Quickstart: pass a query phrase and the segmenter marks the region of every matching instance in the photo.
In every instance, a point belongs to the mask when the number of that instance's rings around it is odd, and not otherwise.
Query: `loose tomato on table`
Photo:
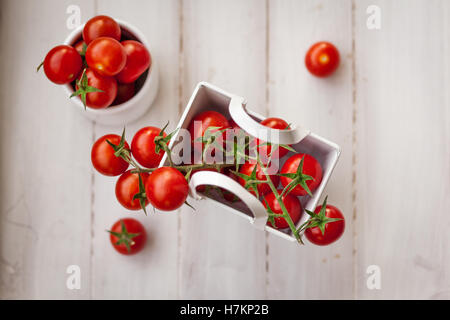
[[[121,46],[122,45],[126,54],[126,63],[123,69],[116,75],[116,79],[121,83],[130,83],[135,81],[150,67],[151,63],[151,58],[150,54],[143,44],[137,41],[133,40],[127,40],[121,42]]]
[[[331,205],[326,205],[326,198],[323,205],[317,207],[314,212],[307,211],[312,217],[308,226],[304,233],[307,239],[314,244],[323,246],[331,244],[340,238],[344,232],[345,228],[345,219],[341,211],[337,208]]]
[[[254,189],[256,188],[259,196],[261,196],[271,192],[271,189],[268,183],[262,183],[252,184],[252,182],[257,180],[262,181],[266,181],[267,177],[264,173],[259,164],[254,163],[246,162],[241,167],[238,174],[239,178],[239,183],[244,187],[246,187],[248,191],[254,195],[256,195]],[[278,175],[269,175],[270,179],[276,188],[280,181]]]
[[[73,47],[66,45],[59,45],[50,50],[47,54],[43,62],[44,71],[48,79],[53,82],[57,84],[66,84],[71,82],[75,80],[80,73],[82,69],[82,59],[79,53]],[[39,71],[40,65],[38,69]]]
[[[127,60],[126,53],[123,46],[116,40],[108,37],[99,37],[89,43],[85,55],[88,66],[99,74],[105,76],[114,76],[121,72],[125,65]]]
[[[116,251],[122,254],[127,255],[131,255],[136,253],[140,251],[144,248],[146,241],[147,237],[145,229],[142,224],[138,221],[132,218],[124,218],[116,222],[108,232],[110,233],[110,241]]]
[[[289,194],[284,194],[281,199],[288,213],[291,218],[293,223],[295,224],[299,221],[302,214],[302,209],[301,204],[297,197]],[[282,209],[274,193],[272,192],[263,197],[262,203],[266,209],[270,208],[271,212],[275,214],[282,215],[283,213]],[[266,225],[280,229],[288,228],[289,225],[285,218],[281,217],[275,217],[274,219],[275,227],[269,220]],[[277,190],[278,193],[281,194],[282,190]]]
[[[119,41],[121,37],[121,29],[119,25],[115,20],[108,16],[102,15],[98,15],[88,20],[83,29],[82,35],[84,40],[88,45],[90,43],[94,40],[100,37],[109,37]]]
[[[172,211],[178,209],[186,200],[189,189],[186,179],[177,169],[170,167],[161,167],[152,172],[148,178],[145,187],[147,197],[150,203],[157,209],[164,211]]]
[[[303,196],[314,192],[320,184],[322,180],[322,174],[323,176],[322,168],[318,161],[313,157],[311,155],[298,153],[292,156],[286,160],[281,170],[281,176],[280,180],[284,188],[289,185],[294,188],[289,190],[291,194],[297,196]]]
[[[120,176],[116,183],[115,191],[116,197],[120,204],[127,209],[132,210],[137,210],[142,209],[139,199],[133,199],[140,192],[139,187],[139,177],[138,173],[132,173],[132,170],[128,170]],[[150,174],[142,172],[140,175],[143,184],[145,184]],[[145,207],[148,203],[148,199],[145,199]]]
[[[263,162],[267,161],[270,154],[272,159],[280,159],[288,153],[288,149],[281,146],[272,149],[273,144],[268,144],[258,139],[257,138],[256,143],[258,147],[258,152]],[[272,118],[267,118],[260,122],[260,124],[273,129],[284,130],[289,128],[289,124],[284,120],[279,118],[271,117]],[[274,153],[271,155],[272,151]]]
[[[189,130],[191,137],[192,141],[194,141],[194,148],[196,151],[201,152],[202,145],[201,143],[196,140],[204,136],[209,127],[215,127],[218,129],[210,130],[210,134],[230,127],[229,123],[225,116],[215,111],[204,111],[194,117],[189,126]],[[221,137],[223,141],[225,138],[225,131]],[[199,125],[196,127],[196,123]]]
[[[325,77],[331,75],[337,68],[339,64],[340,60],[339,52],[336,47],[332,44],[328,42],[323,41],[314,44],[307,52],[305,58],[305,64],[308,70],[314,75],[318,77]]]
[[[161,129],[152,126],[148,126],[141,129],[134,135],[131,145],[131,149],[133,156],[137,161],[141,165],[148,168],[153,168],[158,166],[164,154],[164,150],[160,149],[158,153],[156,153],[155,146],[155,139],[161,131]],[[167,137],[165,133],[163,133],[163,137]]]
[[[80,75],[75,88],[77,90],[73,95],[80,95],[82,100],[84,94],[86,105],[91,108],[96,109],[106,108],[106,107],[110,106],[116,97],[117,93],[117,81],[112,77],[102,76],[98,74],[91,69],[87,68],[84,74]],[[83,76],[87,76],[87,86],[83,82]],[[89,89],[93,89],[100,90],[94,92]]]
[[[99,138],[92,147],[91,154],[91,160],[94,167],[98,172],[104,175],[111,176],[116,176],[121,174],[126,171],[129,165],[125,160],[115,155],[115,150],[107,141],[117,146],[119,146],[121,142],[121,136],[113,134],[109,134]],[[125,140],[123,148],[127,150],[130,150],[128,143]]]
[[[132,98],[135,94],[135,84],[133,83],[126,84],[118,83],[117,92],[117,93],[116,97],[112,104],[113,105],[118,105],[126,102]]]

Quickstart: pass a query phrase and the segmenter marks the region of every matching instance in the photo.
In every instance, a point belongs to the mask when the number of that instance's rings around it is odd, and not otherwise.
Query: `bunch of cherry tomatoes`
[[[82,38],[74,46],[64,45],[58,45],[49,51],[38,69],[42,66],[48,79],[57,84],[72,84],[74,91],[73,96],[79,96],[85,106],[95,109],[107,108],[112,105],[119,105],[131,99],[136,93],[136,82],[151,65],[151,56],[146,47],[139,41],[127,39],[118,23],[108,16],[100,15],[89,20],[85,25],[82,32]]]
[[[244,153],[248,154],[248,149],[254,148],[258,155],[271,155],[257,162],[249,158],[242,164],[210,164],[206,162],[176,165],[171,162],[169,166],[158,167],[165,152],[170,156],[170,151],[167,146],[173,133],[166,135],[163,129],[150,126],[141,129],[134,135],[130,146],[125,140],[125,136],[110,134],[101,137],[94,143],[91,153],[92,164],[97,171],[107,176],[119,176],[115,189],[116,198],[123,207],[130,210],[145,209],[148,204],[161,211],[172,211],[183,205],[186,201],[189,189],[188,184],[190,177],[196,172],[204,170],[215,171],[226,175],[237,181],[262,202],[269,214],[268,225],[273,228],[282,229],[295,227],[301,217],[303,211],[299,197],[311,196],[321,183],[323,174],[321,164],[310,154],[296,153],[290,146],[269,144],[254,138],[248,142],[248,148]],[[306,212],[312,216],[306,225],[294,230],[298,233],[303,231],[310,242],[319,245],[327,245],[337,240],[344,232],[345,222],[342,213],[335,207],[326,204],[326,199],[324,204],[316,208],[315,212]],[[225,139],[226,129],[241,130],[236,123],[215,111],[204,111],[194,117],[189,127],[193,152],[204,152],[207,147],[201,142],[199,151],[195,142],[204,139],[208,132],[217,133],[216,138]],[[125,251],[124,241],[119,242],[121,234],[131,232],[132,225],[127,226],[125,218],[116,224],[115,231],[110,235],[113,245],[120,248],[119,252],[136,252],[137,241],[129,241],[130,251]],[[282,130],[289,128],[289,124],[281,118],[267,118],[260,123],[270,128]],[[287,157],[278,173],[267,174],[267,165],[276,158],[279,159]],[[236,195],[216,187],[217,194],[222,195],[226,201],[232,202],[239,201]],[[197,191],[207,193],[212,186],[198,186]],[[195,131],[194,121],[202,123]]]

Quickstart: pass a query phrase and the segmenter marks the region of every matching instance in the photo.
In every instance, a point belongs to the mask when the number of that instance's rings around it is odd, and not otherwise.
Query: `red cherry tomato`
[[[82,54],[84,45],[85,45],[85,42],[82,40],[79,41],[73,46],[80,55]]]
[[[106,140],[110,141],[113,145],[119,145],[121,138],[120,136],[112,134],[108,134],[98,139],[94,144],[91,151],[91,160],[94,167],[98,172],[104,175],[111,176],[116,176],[121,174],[126,171],[129,165],[126,161],[121,158],[115,156],[113,147],[108,144]],[[125,142],[124,147],[129,150],[129,145]]]
[[[132,98],[135,94],[135,85],[134,83],[124,84],[118,83],[117,94],[117,95],[115,99],[112,104],[113,105],[118,105],[126,102]]]
[[[337,68],[339,64],[340,60],[339,52],[336,47],[332,44],[328,42],[318,42],[311,47],[306,54],[305,59],[305,64],[308,70],[314,75],[318,77],[325,77],[331,75]]]
[[[104,92],[91,92],[87,93],[86,98],[86,105],[91,108],[98,109],[105,108],[111,105],[116,97],[117,93],[117,81],[112,77],[108,77],[102,76],[94,72],[92,69],[88,68],[86,71],[86,75],[88,79],[88,85],[101,90]],[[78,86],[75,87],[78,89]]]
[[[113,246],[115,250],[122,254],[127,255],[131,255],[136,253],[142,250],[145,245],[147,237],[146,232],[144,228],[140,222],[132,218],[124,218],[116,222],[109,231],[110,233],[110,241]]]
[[[151,58],[150,54],[143,44],[137,41],[133,40],[126,40],[121,43],[126,53],[126,64],[122,71],[115,78],[121,83],[130,83],[135,81],[150,67],[151,63]]]
[[[255,167],[257,165],[256,174],[256,179],[261,181],[266,180],[266,176],[259,165],[246,162],[241,167],[239,171],[242,174],[250,177],[252,174]],[[264,183],[257,184],[257,188],[259,196],[267,194],[271,192],[270,184]],[[270,178],[275,187],[277,187],[279,183],[279,177],[276,175],[270,175]],[[239,183],[245,188],[246,182],[243,178],[239,177]],[[247,190],[254,195],[256,195],[252,188]]]
[[[278,118],[265,118],[260,124],[270,128],[282,130],[288,129],[289,124],[282,119]],[[262,159],[262,160],[266,160],[272,151],[272,145],[261,145],[264,142],[258,139],[257,138],[256,142],[258,146],[258,152]],[[287,149],[280,147],[279,146],[278,151],[274,151],[273,156],[272,154],[272,159],[280,159],[288,153]]]
[[[170,167],[161,167],[152,172],[147,180],[146,187],[146,194],[151,204],[157,209],[164,211],[172,211],[178,209],[185,201],[187,197],[189,189],[188,184],[184,176],[177,169]]]
[[[145,167],[150,168],[158,167],[159,164],[165,152],[161,149],[158,154],[155,151],[155,144],[154,139],[158,136],[161,129],[155,127],[149,126],[150,127],[145,127],[139,130],[134,136],[131,144],[131,148],[133,156],[138,162],[140,164]],[[167,137],[165,133],[163,133],[163,137]]]
[[[320,184],[322,180],[322,175],[323,175],[321,166],[317,160],[313,157],[307,154],[295,154],[286,160],[281,170],[281,174],[290,173],[296,173],[302,158],[304,158],[303,168],[302,173],[311,176],[314,180],[306,180],[306,184],[312,193],[314,192]],[[302,185],[298,185],[289,192],[293,195],[300,196],[307,195],[307,191],[303,189]],[[293,180],[291,178],[285,177],[282,176],[280,179],[284,188]]]
[[[116,183],[115,191],[116,197],[120,204],[127,209],[132,210],[140,210],[141,206],[139,200],[140,199],[133,199],[134,196],[139,193],[139,177],[137,173],[132,173],[132,170],[128,170],[120,176]],[[149,175],[148,173],[140,173],[144,186],[146,182]],[[145,204],[148,205],[148,199]]]
[[[299,221],[302,214],[302,209],[301,204],[297,197],[290,194],[286,194],[282,197],[282,201],[292,220],[295,225]],[[283,213],[280,205],[273,192],[264,196],[264,198],[262,202],[265,207],[269,206],[273,213],[282,215]],[[287,221],[282,217],[275,217],[274,220],[276,228],[281,229],[288,228],[289,226]],[[269,220],[266,225],[273,227],[271,222]],[[283,190],[277,190],[280,195]]]
[[[225,129],[230,127],[228,120],[221,114],[215,111],[204,111],[194,117],[190,124],[189,129],[192,141],[194,141],[194,149],[199,152],[201,152],[201,146],[196,140],[201,137],[203,137],[205,133],[209,127],[218,127],[219,129],[210,131],[211,133]],[[199,122],[201,123],[197,130],[195,130],[195,122]],[[222,136],[223,140],[225,137],[225,131]]]
[[[99,15],[90,19],[85,25],[83,29],[82,35],[84,40],[87,44],[100,37],[109,37],[119,41],[121,37],[121,29],[118,23],[113,19],[107,16],[103,15]]]
[[[59,45],[50,50],[47,54],[45,58],[43,63],[44,71],[48,79],[53,82],[57,84],[66,84],[71,82],[75,80],[79,74],[82,68],[82,59],[80,55],[73,47],[66,45]]]
[[[89,67],[91,68],[101,75],[106,76],[114,76],[121,72],[125,65],[126,64],[127,58],[124,48],[118,41],[111,38],[103,37],[99,37],[92,41],[88,46],[86,50],[86,61]]]
[[[345,228],[345,221],[343,215],[339,209],[331,205],[327,205],[325,210],[325,216],[328,218],[334,218],[343,219],[337,221],[326,223],[324,233],[323,235],[319,227],[315,227],[309,228],[305,230],[305,235],[308,240],[313,243],[317,245],[326,245],[330,244],[334,242],[340,238],[344,232]],[[314,212],[318,214],[323,206],[318,206]]]

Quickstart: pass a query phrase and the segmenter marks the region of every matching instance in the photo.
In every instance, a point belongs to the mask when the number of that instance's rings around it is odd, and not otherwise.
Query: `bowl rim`
[[[141,88],[138,93],[129,100],[121,104],[116,105],[100,109],[96,109],[87,107],[86,111],[81,99],[69,99],[80,108],[81,108],[83,112],[88,112],[94,115],[110,115],[120,113],[132,108],[144,96],[146,91],[149,90],[150,84],[150,77],[152,73],[154,62],[154,58],[151,52],[149,44],[146,38],[140,30],[128,23],[119,19],[114,19],[118,24],[130,33],[148,49],[151,60],[151,64],[147,75]],[[82,24],[76,28],[68,35],[64,41],[64,45],[73,45],[76,40],[80,37],[85,24]],[[70,84],[64,84],[63,88],[68,97],[74,92]]]

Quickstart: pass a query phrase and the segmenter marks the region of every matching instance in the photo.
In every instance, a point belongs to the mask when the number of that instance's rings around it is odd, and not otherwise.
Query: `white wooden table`
[[[269,0],[229,1],[192,0],[114,1],[101,0],[33,1],[2,0],[0,6],[0,110],[1,138],[0,187],[0,298],[145,298],[158,299],[253,298],[257,299],[450,298],[450,33],[450,2],[446,1]],[[80,7],[82,23],[99,12],[132,23],[145,34],[160,65],[161,87],[155,104],[141,120],[127,126],[128,140],[141,127],[148,125],[162,126],[169,119],[173,129],[195,85],[204,80],[247,98],[252,109],[267,115],[278,116],[302,124],[342,146],[343,153],[326,191],[330,201],[345,213],[347,226],[344,237],[334,245],[322,248],[308,244],[303,247],[255,230],[245,220],[207,205],[196,203],[197,212],[184,208],[176,212],[145,215],[129,213],[119,205],[114,196],[114,179],[96,174],[90,164],[90,148],[95,139],[106,133],[121,133],[121,127],[107,127],[90,122],[79,115],[60,89],[34,70],[50,48],[62,42],[68,33],[66,8],[73,3]],[[149,234],[149,243],[144,252],[132,257],[121,256],[112,249],[106,231],[118,218],[131,215],[143,222]],[[337,73],[329,79],[315,79],[305,69],[303,59],[308,46],[319,40],[332,41],[340,50],[342,63]],[[79,265],[81,269],[81,290],[69,290],[66,286],[68,265]],[[371,30],[366,27],[368,5],[377,5],[381,10],[381,30]],[[366,286],[369,265],[379,266],[381,273],[381,290],[371,290]]]

